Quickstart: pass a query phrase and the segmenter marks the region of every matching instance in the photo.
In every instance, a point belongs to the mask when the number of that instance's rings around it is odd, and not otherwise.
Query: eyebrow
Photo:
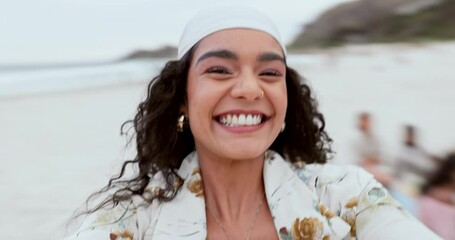
[[[233,52],[228,50],[223,49],[221,50],[215,50],[204,53],[201,57],[198,58],[197,63],[198,64],[202,61],[208,58],[213,57],[228,59],[237,60],[239,59],[237,55]],[[285,59],[280,55],[276,53],[271,52],[268,52],[261,54],[257,57],[257,61],[260,62],[280,61],[284,63],[286,63]]]
[[[284,63],[286,63],[285,59],[280,55],[272,52],[267,52],[258,56],[257,59],[258,62],[263,62],[276,61],[276,60],[280,61]]]
[[[214,50],[203,54],[197,61],[197,64],[206,59],[212,57],[223,58],[227,59],[238,60],[238,56],[233,52],[228,50]]]

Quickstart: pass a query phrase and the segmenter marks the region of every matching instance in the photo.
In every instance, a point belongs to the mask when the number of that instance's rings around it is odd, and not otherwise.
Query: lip
[[[220,126],[227,131],[234,133],[250,133],[258,130],[262,128],[266,122],[262,122],[261,124],[253,126],[245,126],[229,127],[222,124],[217,121],[214,120],[218,126]]]

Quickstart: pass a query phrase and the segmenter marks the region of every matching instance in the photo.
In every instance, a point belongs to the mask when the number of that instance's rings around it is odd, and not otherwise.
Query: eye
[[[260,72],[260,76],[274,76],[278,77],[283,76],[281,72],[273,70],[269,70],[265,71],[261,73]]]
[[[215,67],[212,67],[206,70],[206,73],[223,74],[230,74],[230,71],[227,69],[223,67],[218,67],[219,66]]]

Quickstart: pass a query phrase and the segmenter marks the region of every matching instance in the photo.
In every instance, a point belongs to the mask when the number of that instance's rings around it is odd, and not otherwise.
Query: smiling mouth
[[[257,126],[261,124],[267,120],[269,118],[263,114],[223,114],[225,115],[216,116],[214,119],[219,123],[225,126],[230,127],[238,127],[253,126]]]

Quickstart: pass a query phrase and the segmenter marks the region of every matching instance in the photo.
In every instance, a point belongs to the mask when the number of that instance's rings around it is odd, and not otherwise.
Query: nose
[[[235,98],[242,99],[249,101],[252,101],[260,99],[263,97],[264,93],[259,83],[260,79],[252,73],[244,73],[239,75],[234,86],[231,91],[231,96]]]

